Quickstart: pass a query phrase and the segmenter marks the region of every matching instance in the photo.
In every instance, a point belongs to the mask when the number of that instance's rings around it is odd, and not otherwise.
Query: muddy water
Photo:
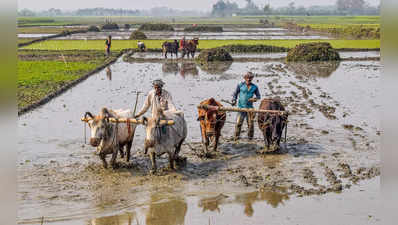
[[[231,56],[235,59],[243,58],[254,59],[275,59],[282,58],[286,57],[287,53],[286,52],[282,52],[280,53],[231,53]],[[340,51],[339,53],[341,58],[343,59],[347,59],[351,58],[354,59],[359,58],[380,57],[380,51],[356,51],[348,52]],[[162,59],[165,57],[160,53],[142,53],[138,52],[133,54],[132,57],[142,59]]]
[[[54,35],[56,34],[18,34],[18,38],[40,38],[49,36]]]
[[[164,31],[146,31],[145,33],[149,39],[179,39],[183,36],[189,39],[196,37],[203,39],[231,40],[240,39],[255,40],[278,39],[329,39],[326,36],[310,35],[303,33],[291,32],[285,29],[281,28],[225,28],[224,32],[185,32],[179,28],[172,32]],[[110,30],[106,31],[81,33],[57,38],[55,39],[78,39],[82,40],[101,39],[106,39],[107,35],[112,35],[112,39],[129,39],[130,33],[138,28],[132,28],[130,29]],[[18,38],[32,38],[48,36],[50,34],[36,34],[18,34]]]
[[[127,63],[120,59],[116,64],[90,78],[42,107],[19,118],[18,140],[18,197],[20,205],[18,213],[18,223],[39,224],[42,216],[47,224],[130,224],[172,224],[219,224],[263,224],[266,218],[273,218],[272,224],[327,224],[323,219],[332,213],[338,224],[353,224],[380,223],[377,212],[378,204],[378,179],[366,180],[378,175],[379,160],[378,149],[379,136],[378,109],[380,63],[372,61],[345,61],[338,64],[285,64],[281,62],[234,62],[216,74],[193,64],[183,66],[183,62],[169,60],[162,63]],[[166,83],[165,88],[172,93],[176,106],[184,111],[188,126],[188,142],[190,146],[184,145],[181,154],[188,157],[188,165],[174,173],[162,168],[156,176],[147,175],[150,164],[143,152],[144,127],[138,127],[134,142],[132,164],[121,163],[121,168],[115,171],[103,169],[92,147],[84,144],[83,124],[79,120],[85,111],[98,112],[101,107],[122,108],[133,107],[137,91],[147,92],[151,89],[150,81],[161,77]],[[218,154],[207,160],[196,157],[195,152],[200,151],[199,126],[197,120],[196,105],[205,98],[230,99],[233,89],[248,69],[258,74],[253,81],[259,85],[262,97],[280,96],[290,112],[287,144],[283,144],[283,154],[260,155],[255,152],[262,149],[261,135],[256,125],[255,140],[251,142],[245,139],[246,133],[242,132],[243,140],[238,143],[228,141],[233,133],[235,114],[229,112]],[[342,185],[342,194],[333,193],[334,187],[339,181]],[[159,160],[159,167],[166,167],[166,158]],[[342,169],[342,164],[349,165],[351,174]],[[141,94],[138,104],[140,108],[144,98]],[[330,171],[337,176],[331,180]],[[301,192],[297,185],[306,189]]]

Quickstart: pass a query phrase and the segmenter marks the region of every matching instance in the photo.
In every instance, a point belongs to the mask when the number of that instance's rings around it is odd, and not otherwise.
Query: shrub
[[[171,25],[167,24],[155,23],[156,24],[148,23],[144,23],[146,24],[142,24],[139,28],[139,30],[144,31],[174,31],[174,29]]]
[[[228,45],[222,46],[222,48],[229,52],[241,53],[250,52],[262,53],[265,52],[285,52],[289,50],[288,48],[282,47],[273,46],[267,45],[257,44],[259,45],[246,45],[238,44],[234,44],[232,45]]]
[[[142,31],[136,30],[137,31],[133,31],[130,36],[129,39],[134,40],[147,39],[147,37]]]
[[[189,32],[223,32],[223,27],[219,26],[192,26],[184,28],[184,31]]]
[[[297,45],[297,46],[289,51],[286,58],[287,61],[308,61],[306,62],[315,61],[325,61],[340,60],[340,57],[338,52],[334,49],[331,47],[330,43],[324,42],[318,42],[314,43],[306,43]]]
[[[217,48],[202,50],[199,55],[198,54],[197,60],[203,62],[224,61],[231,61],[233,60],[231,55],[225,49],[221,47],[222,48]]]
[[[96,26],[93,25],[89,27],[88,30],[88,31],[93,32],[100,32],[100,29]]]
[[[126,30],[130,29],[131,27],[131,25],[129,24],[125,24],[124,27]]]
[[[101,29],[104,30],[112,30],[119,29],[119,26],[115,23],[107,23],[103,25],[102,25]]]

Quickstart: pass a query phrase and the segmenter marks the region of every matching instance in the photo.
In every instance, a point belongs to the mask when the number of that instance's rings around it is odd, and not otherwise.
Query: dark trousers
[[[241,128],[245,119],[246,119],[248,127],[248,135],[249,139],[252,139],[254,135],[254,120],[255,114],[253,113],[242,112],[238,112],[235,128],[235,134],[234,139],[237,140],[239,139],[241,131]]]
[[[110,54],[110,47],[107,47],[106,50],[106,55],[109,56],[110,56],[111,52]]]

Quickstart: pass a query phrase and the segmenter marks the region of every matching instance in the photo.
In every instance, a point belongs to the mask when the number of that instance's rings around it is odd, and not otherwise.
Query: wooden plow
[[[271,113],[283,115],[288,115],[288,112],[286,111],[272,110],[264,110],[251,108],[247,108],[229,107],[223,107],[217,106],[207,105],[203,104],[205,105],[198,105],[197,107],[201,109],[210,110],[226,111],[233,112],[239,112],[258,113]]]
[[[113,123],[127,123],[140,124],[144,124],[144,122],[141,118],[141,120],[139,120],[132,118],[120,118],[108,117],[109,121]],[[161,125],[174,125],[174,121],[172,120],[160,120],[159,123]],[[81,121],[86,122],[87,122],[93,119],[91,118],[83,117],[82,116]]]
[[[289,114],[288,111],[270,110],[264,110],[251,108],[247,108],[229,107],[225,107],[215,106],[203,104],[204,105],[198,105],[197,108],[201,109],[210,110],[214,110],[232,112],[238,112],[257,113],[269,113],[283,115],[281,116],[286,115],[286,116]],[[285,135],[284,141],[286,144],[287,138],[287,126],[288,120],[286,120]]]

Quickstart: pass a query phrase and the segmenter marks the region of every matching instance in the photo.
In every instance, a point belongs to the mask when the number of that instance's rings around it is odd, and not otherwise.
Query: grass
[[[381,20],[380,21],[380,16],[270,16],[269,19],[274,22],[288,22],[288,21],[297,23],[298,24],[380,24]]]
[[[201,24],[259,24],[259,20],[255,18],[231,17],[220,18],[208,17],[175,17],[171,18],[165,17],[132,16],[68,16],[64,17],[60,16],[61,17],[21,17],[17,18],[18,26],[38,26],[71,25],[75,24],[78,25],[96,25],[103,24],[106,19],[110,19],[114,22],[120,24],[128,23],[131,24],[154,23],[183,24],[194,24],[192,23]]]
[[[199,48],[204,49],[219,47],[226,45],[237,44],[252,45],[261,44],[268,45],[291,48],[301,43],[318,42],[329,42],[333,47],[338,49],[343,48],[356,48],[360,49],[369,48],[380,48],[380,40],[199,40]],[[28,46],[22,47],[23,49],[44,50],[104,50],[104,40],[49,40],[42,42],[33,44]],[[120,50],[128,48],[137,48],[137,40],[112,40],[112,50]],[[162,43],[166,40],[145,40],[144,42],[147,48],[161,48]]]
[[[24,43],[29,42],[35,39],[36,38],[19,38],[17,39],[18,45],[20,43]]]
[[[93,52],[89,52],[83,53],[75,51],[64,52],[48,51],[35,51],[34,54],[24,58],[25,60],[19,59],[17,63],[17,73],[18,77],[17,82],[17,92],[18,108],[21,108],[33,103],[41,99],[50,93],[55,91],[66,84],[78,78],[97,67],[105,62],[105,58],[104,54],[93,54]],[[18,53],[19,57],[26,56],[33,53],[30,51],[19,51]],[[77,60],[83,57],[85,55],[87,60]],[[73,61],[67,60],[64,59],[77,59]],[[62,55],[67,57],[58,57]],[[46,60],[42,60],[44,56]]]
[[[80,30],[83,28],[77,27],[78,28],[74,28],[52,27],[18,27],[17,29],[17,33],[22,34],[55,34],[60,33],[67,30],[71,31],[76,30]]]
[[[111,19],[112,22],[119,23],[139,24],[151,22],[156,23],[183,24],[259,24],[259,19],[268,19],[273,22],[280,22],[295,21],[296,23],[315,24],[380,24],[380,16],[247,16],[225,17],[218,18],[210,17],[172,17],[174,18],[160,17],[134,16],[113,16],[109,17],[99,16],[63,16],[59,17],[18,17],[18,26],[45,26],[79,24],[90,25],[97,24],[95,25],[103,24],[106,19]]]

